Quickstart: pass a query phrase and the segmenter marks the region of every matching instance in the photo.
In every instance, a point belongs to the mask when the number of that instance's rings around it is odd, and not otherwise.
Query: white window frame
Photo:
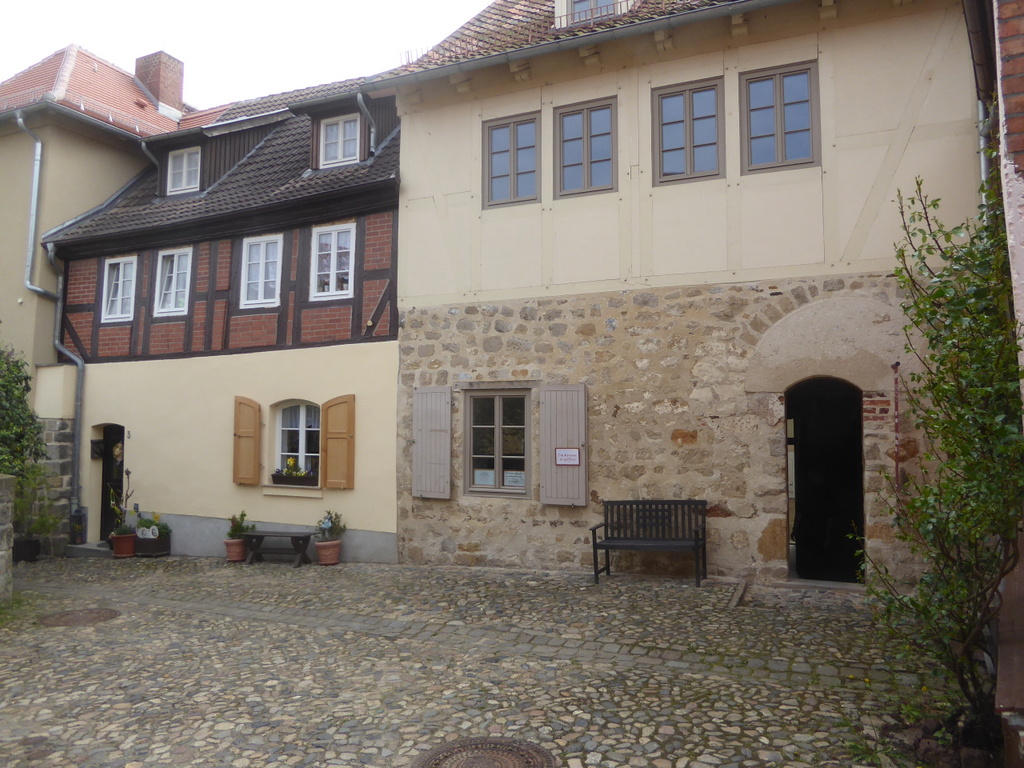
[[[242,246],[240,292],[240,308],[279,306],[283,252],[283,235],[272,235],[258,237],[244,238]],[[255,283],[259,286],[257,298],[248,298],[250,251],[253,247],[259,250],[258,260],[260,277]],[[266,267],[268,260],[266,256],[267,248],[270,244],[276,245],[276,261],[273,277],[266,275]],[[270,280],[274,281],[272,291],[267,287]]]
[[[330,118],[323,119],[320,124],[319,164],[321,168],[334,167],[358,162],[360,151],[360,120],[358,115],[349,114]],[[328,127],[338,126],[338,137],[336,141],[328,141]],[[329,148],[332,144],[337,146],[337,158],[328,159]],[[346,137],[345,132],[348,125],[354,126],[354,136]],[[352,142],[351,151],[346,151],[346,142]]]
[[[310,290],[309,294],[311,300],[329,300],[343,298],[350,298],[353,294],[353,265],[356,248],[356,227],[354,223],[342,225],[333,225],[314,228],[312,231],[310,265]],[[329,256],[329,269],[330,281],[333,286],[339,270],[338,265],[340,250],[337,246],[337,234],[347,231],[349,238],[347,275],[348,277],[348,288],[341,290],[330,288],[320,291],[319,284],[319,242],[321,235],[332,235],[332,246]]]
[[[168,154],[167,169],[167,194],[177,194],[200,190],[201,150],[198,146],[172,151]],[[175,164],[180,161],[180,167],[176,169]]]
[[[299,467],[316,476],[319,485],[321,478],[321,462],[323,431],[322,410],[320,405],[306,401],[291,400],[280,404],[277,408],[277,419],[275,457],[275,468],[284,470],[289,457],[295,458]],[[285,411],[294,407],[299,408],[298,427],[288,429],[298,432],[298,452],[286,452],[284,419]],[[314,428],[307,426],[306,414],[308,409],[315,409],[317,416],[315,454],[307,449],[307,433]]]
[[[137,281],[137,257],[133,255],[108,259],[104,262],[103,271],[103,289],[102,322],[129,321],[133,320],[134,311],[135,288]],[[124,266],[131,265],[130,276],[126,277]],[[118,302],[117,311],[111,311],[111,302]]]
[[[153,317],[187,315],[190,292],[192,249],[190,248],[162,251],[158,253],[155,281]],[[166,284],[168,264],[173,281],[169,289]],[[181,303],[178,307],[176,299],[180,296]]]

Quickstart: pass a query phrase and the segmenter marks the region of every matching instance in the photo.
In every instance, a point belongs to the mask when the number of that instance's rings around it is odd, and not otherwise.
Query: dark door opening
[[[814,378],[791,387],[785,395],[791,478],[791,534],[795,550],[792,564],[797,576],[806,579],[851,582],[858,581],[861,571],[864,528],[862,434],[862,393],[856,386],[835,378]]]
[[[112,491],[115,498],[120,498],[123,490],[124,452],[124,444],[125,428],[120,425],[108,425],[103,428],[103,443],[102,476],[100,506],[101,513],[100,528],[100,540],[105,542],[116,527],[116,514],[112,505]]]

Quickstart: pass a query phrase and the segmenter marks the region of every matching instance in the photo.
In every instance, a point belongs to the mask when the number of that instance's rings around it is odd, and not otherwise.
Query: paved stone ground
[[[14,585],[28,603],[15,620],[0,628],[0,764],[9,768],[194,766],[205,768],[264,766],[411,766],[417,756],[453,739],[499,735],[525,740],[551,751],[563,767],[695,768],[851,766],[865,759],[865,740],[902,701],[921,695],[922,671],[902,668],[857,596],[752,587],[740,602],[736,584],[712,583],[699,588],[678,579],[614,576],[594,586],[590,574],[366,565],[291,568],[284,564],[230,565],[212,558],[119,561],[80,558],[18,565]],[[50,628],[37,623],[39,615],[96,607],[116,608],[122,615],[91,627]]]

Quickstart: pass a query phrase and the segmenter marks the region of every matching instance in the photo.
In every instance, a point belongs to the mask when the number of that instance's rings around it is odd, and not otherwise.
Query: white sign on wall
[[[555,462],[556,466],[580,466],[580,448],[555,448]]]

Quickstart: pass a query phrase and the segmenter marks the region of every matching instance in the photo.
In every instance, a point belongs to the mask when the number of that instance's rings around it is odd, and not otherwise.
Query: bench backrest
[[[707,500],[632,500],[604,502],[605,539],[682,540],[691,540],[703,537],[705,528]]]

